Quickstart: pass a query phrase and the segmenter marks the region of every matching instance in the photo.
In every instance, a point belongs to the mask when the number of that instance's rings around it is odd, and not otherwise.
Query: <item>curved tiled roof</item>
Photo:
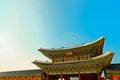
[[[58,51],[67,50],[74,49],[87,46],[91,45],[102,40],[104,40],[104,37],[100,37],[100,38],[96,40],[89,43],[76,46],[65,47],[59,48],[50,48],[52,49],[46,48],[40,48],[39,51],[49,51],[47,52],[52,51]]]
[[[38,69],[34,69],[36,70],[27,70],[15,71],[2,72],[0,72],[0,77],[6,77],[9,76],[7,77],[12,76],[18,76],[27,75],[38,74],[39,72],[39,74],[44,72],[45,71]]]
[[[60,58],[66,55],[64,54],[67,53],[72,52],[74,55],[71,56],[76,56],[80,55],[78,56],[87,55],[97,56],[102,54],[102,51],[104,43],[104,37],[100,37],[100,38],[87,44],[83,44],[78,46],[66,47],[62,48],[58,48],[52,49],[54,48],[50,49],[40,48],[39,51],[40,51],[47,57],[51,59],[53,59],[54,57],[54,59],[59,57]]]
[[[115,63],[117,64],[110,64],[108,68],[107,66],[107,69],[112,70],[120,71],[120,63]]]
[[[83,73],[87,71],[87,72],[91,72],[93,69],[93,71],[97,71],[101,70],[109,65],[111,61],[114,54],[113,52],[109,51],[108,52],[102,55],[95,57],[91,58],[93,59],[85,60],[80,61],[82,60],[75,61],[63,62],[58,63],[44,62],[37,61],[37,60],[33,62],[33,63],[47,72],[48,71],[52,73],[56,70],[56,72],[61,72],[58,70],[64,70],[62,71],[66,73],[68,71],[70,71],[70,69],[73,69],[71,68],[76,69],[74,71],[78,70],[76,71],[80,70],[80,73],[82,70]]]
[[[105,69],[107,73],[113,73],[118,74],[119,73],[120,75],[120,63],[115,63],[117,64],[111,64]]]

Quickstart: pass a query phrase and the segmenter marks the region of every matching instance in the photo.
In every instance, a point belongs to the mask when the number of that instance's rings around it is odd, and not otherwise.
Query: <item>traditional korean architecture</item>
[[[104,53],[103,52],[104,41],[105,39],[104,37],[100,37],[100,38],[87,44],[82,44],[78,46],[67,47],[57,48],[46,49],[44,48],[40,48],[39,51],[44,55],[50,59],[51,59],[51,62],[45,61],[36,60],[32,62],[34,64],[40,68],[41,69],[30,70],[14,71],[4,72],[0,72],[0,80],[120,80],[120,64],[111,64],[112,58],[114,54],[112,51],[108,51]],[[105,75],[104,78],[101,78],[101,74],[103,74],[103,71]]]
[[[103,70],[110,65],[112,58],[114,54],[113,52],[109,51],[103,54],[104,37],[102,37],[97,40],[94,41],[87,44],[83,44],[78,46],[66,47],[59,48],[53,49],[55,48],[48,49],[40,48],[39,51],[44,55],[53,61],[51,62],[46,62],[37,60],[33,61],[33,63],[46,72],[46,80],[71,80],[71,77],[75,77],[79,79],[77,80],[100,80],[100,78],[102,70]]]

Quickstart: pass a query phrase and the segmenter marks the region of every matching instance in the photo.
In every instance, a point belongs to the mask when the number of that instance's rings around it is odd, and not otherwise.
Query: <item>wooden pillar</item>
[[[68,80],[70,80],[70,76],[68,74],[67,79]]]
[[[47,79],[45,80],[49,80],[49,75],[47,73]]]
[[[34,75],[30,76],[32,77],[32,80],[34,80]]]
[[[62,80],[63,76],[62,77],[62,73],[61,71],[60,79]]]
[[[113,80],[113,74],[111,72],[110,76],[110,80]]]
[[[100,80],[100,72],[97,73],[98,80]]]
[[[14,79],[15,80],[15,76]]]
[[[49,69],[47,73],[46,72],[47,77],[46,80],[49,80]]]
[[[26,75],[25,80],[27,80],[28,77]]]
[[[81,80],[80,72],[78,72],[78,80]]]
[[[19,76],[19,80],[21,80],[21,76]]]

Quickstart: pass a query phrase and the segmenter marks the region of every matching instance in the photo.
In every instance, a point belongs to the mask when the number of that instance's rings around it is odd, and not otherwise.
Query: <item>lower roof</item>
[[[19,76],[26,75],[36,74],[40,73],[38,74],[45,72],[43,70],[39,69],[35,69],[33,70],[27,70],[15,71],[2,72],[0,72],[0,77],[15,76]]]
[[[110,64],[109,67],[105,68],[108,70],[111,70],[120,71],[120,63],[115,63],[117,64]]]
[[[84,74],[85,73],[94,73],[101,72],[101,70],[108,66],[109,66],[109,65],[111,62],[112,58],[114,54],[113,52],[110,51],[106,52],[106,53],[96,57],[91,58],[93,59],[82,60],[82,61],[80,60],[76,61],[62,62],[57,63],[47,62],[38,61],[38,60],[33,61],[33,63],[37,66],[41,68],[47,73],[52,74],[50,75],[58,74],[62,74],[60,73],[67,74],[65,73],[69,74],[73,73],[77,73],[79,72]]]

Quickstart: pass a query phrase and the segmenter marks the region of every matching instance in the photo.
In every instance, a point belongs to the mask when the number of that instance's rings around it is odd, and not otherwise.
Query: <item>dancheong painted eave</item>
[[[33,63],[47,72],[49,72],[49,74],[60,74],[62,70],[62,73],[68,73],[75,72],[73,73],[80,71],[78,72],[85,73],[97,73],[97,71],[100,71],[106,67],[109,66],[110,62],[111,63],[112,58],[114,54],[113,52],[109,51],[99,56],[95,57],[91,58],[93,59],[85,60],[72,61],[66,62],[62,62],[56,63],[48,62],[36,61],[38,60],[33,61]]]
[[[102,54],[104,42],[105,38],[104,37],[100,37],[100,38],[87,44],[83,44],[78,46],[65,47],[61,48],[53,48],[49,49],[45,48],[40,48],[39,50],[42,54],[51,59],[53,59],[54,57],[54,59],[59,57],[59,58],[63,57],[67,55],[67,53],[72,53],[71,57],[72,56],[80,56],[87,55],[94,56],[98,56]]]

